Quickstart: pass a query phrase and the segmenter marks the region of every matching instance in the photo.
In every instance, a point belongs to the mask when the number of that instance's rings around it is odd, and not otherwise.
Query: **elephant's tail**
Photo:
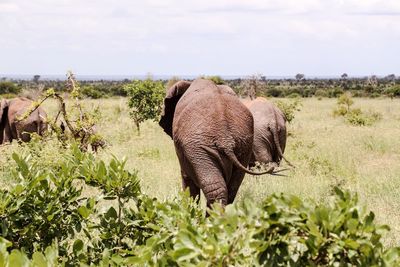
[[[269,174],[273,174],[274,167],[271,167],[267,170],[263,172],[255,172],[248,169],[244,166],[241,163],[237,158],[233,151],[223,150],[224,154],[231,160],[236,167],[249,174],[254,175],[260,175]]]
[[[293,164],[292,164],[284,157],[282,149],[280,144],[278,134],[278,130],[276,126],[275,129],[271,129],[270,127],[270,130],[273,136],[274,143],[278,153],[279,157],[284,159],[290,167],[291,167],[295,168]],[[272,125],[277,125],[276,121],[275,123],[272,123]]]
[[[217,149],[226,155],[232,162],[236,167],[240,169],[246,173],[253,175],[260,175],[269,174],[273,174],[273,167],[269,168],[267,171],[263,172],[254,172],[248,169],[240,163],[233,151],[222,149]],[[216,158],[219,159],[220,159],[220,155],[214,150],[208,147],[204,146],[201,147]]]

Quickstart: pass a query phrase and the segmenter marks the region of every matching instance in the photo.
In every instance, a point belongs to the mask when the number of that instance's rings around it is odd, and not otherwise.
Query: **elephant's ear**
[[[9,104],[8,106],[8,101],[5,99],[3,99],[0,104],[0,143],[1,145],[3,141],[3,137],[4,129],[7,123],[8,110]]]
[[[166,96],[164,100],[164,104],[162,112],[162,115],[159,124],[170,137],[172,138],[172,127],[174,114],[176,106],[179,100],[183,94],[184,94],[191,84],[190,82],[184,81],[178,81],[172,86],[168,89]]]

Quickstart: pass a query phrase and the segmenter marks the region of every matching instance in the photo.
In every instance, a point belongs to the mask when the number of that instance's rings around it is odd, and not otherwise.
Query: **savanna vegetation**
[[[95,110],[97,130],[109,145],[95,154],[81,149],[75,141],[62,142],[55,136],[38,138],[27,144],[14,143],[0,147],[0,218],[1,222],[0,265],[9,266],[97,265],[170,266],[327,266],[395,266],[400,264],[400,163],[400,100],[395,98],[355,98],[341,93],[302,99],[272,98],[290,119],[288,140],[285,155],[297,167],[290,169],[285,177],[269,176],[246,176],[234,204],[224,210],[216,205],[206,218],[204,198],[198,205],[181,191],[180,170],[172,141],[153,120],[156,116],[151,109],[142,109],[149,115],[140,122],[140,136],[132,113],[151,102],[133,102],[130,97],[115,97],[79,100],[86,110]],[[159,88],[157,83],[134,83],[126,81],[124,95],[143,94],[142,88]],[[59,100],[50,98],[42,104],[52,119],[59,113]],[[266,92],[274,86],[259,79],[262,83],[253,83],[257,95],[271,95]],[[306,81],[299,76],[292,86],[306,85]],[[65,101],[72,106],[76,99],[71,99]],[[280,96],[295,96],[292,92]],[[150,99],[157,101],[158,93]],[[244,92],[238,85],[237,92]],[[341,98],[325,98],[334,95]],[[82,94],[85,85],[81,83]],[[259,84],[267,84],[266,89]]]
[[[291,78],[279,79],[281,78],[268,79],[264,76],[260,74],[253,75],[243,78],[224,80],[219,76],[203,76],[219,84],[227,84],[235,90],[238,94],[242,95],[246,93],[249,87],[253,87],[254,92],[258,95],[270,97],[315,97],[320,98],[324,97],[335,98],[346,92],[350,93],[355,97],[364,97],[375,98],[380,96],[384,96],[392,98],[396,97],[400,97],[400,78],[393,74],[390,74],[384,77],[378,77],[374,75],[356,78],[350,77],[345,73],[339,78],[309,78],[302,74],[298,74]],[[124,89],[132,83],[132,80],[125,79],[123,80],[86,80],[80,81],[83,96],[94,99],[115,96],[126,96],[130,92]],[[30,80],[14,79],[2,78],[0,82],[0,94],[6,94],[6,96],[11,97],[21,91],[28,90],[33,88],[40,89],[54,88],[57,93],[64,90],[64,80],[53,80],[41,79],[40,75],[36,75]],[[179,77],[173,77],[170,81],[166,80],[158,80],[165,85],[172,85],[173,81],[179,80]]]

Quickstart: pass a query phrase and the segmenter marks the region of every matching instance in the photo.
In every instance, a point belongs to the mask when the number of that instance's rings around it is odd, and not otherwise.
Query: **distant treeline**
[[[374,76],[363,78],[351,78],[345,77],[334,79],[309,79],[297,74],[295,79],[267,79],[263,76],[257,76],[247,79],[238,79],[224,80],[218,76],[206,77],[220,84],[225,83],[231,87],[240,95],[244,96],[248,93],[250,87],[258,96],[275,97],[336,97],[346,92],[350,92],[355,97],[378,97],[383,96],[392,97],[400,97],[400,78],[392,74],[382,78]],[[2,78],[0,82],[0,94],[4,97],[11,97],[27,90],[45,90],[49,88],[53,88],[57,91],[61,91],[65,90],[65,81],[61,80],[40,80],[40,76],[36,75],[30,80],[21,80]],[[88,80],[79,82],[81,90],[83,95],[90,98],[99,98],[117,96],[126,96],[127,92],[124,89],[124,85],[131,83],[133,80],[126,79],[124,80]],[[178,80],[180,78],[173,78],[173,80],[162,80],[166,87],[172,84],[174,80]]]

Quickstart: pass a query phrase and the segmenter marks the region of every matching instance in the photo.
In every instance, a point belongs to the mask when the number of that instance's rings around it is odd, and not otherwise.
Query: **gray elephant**
[[[27,142],[31,140],[30,133],[35,133],[42,135],[47,129],[47,121],[46,123],[47,116],[46,112],[40,107],[38,107],[26,118],[22,118],[25,113],[31,108],[33,102],[26,98],[16,98],[10,100],[2,99],[0,105],[0,144],[10,142],[15,139],[21,140]]]
[[[166,133],[173,139],[177,156],[181,167],[182,183],[184,189],[188,188],[192,197],[199,196],[201,188],[206,198],[208,207],[217,200],[224,206],[233,202],[246,172],[257,176],[268,172],[258,173],[250,171],[246,168],[250,159],[253,141],[253,119],[251,113],[239,99],[230,87],[226,86],[219,87],[209,80],[198,79],[192,82],[180,81],[174,84],[167,92],[164,102],[164,106],[161,119],[159,123]]]
[[[284,157],[283,154],[285,150],[287,137],[286,122],[286,118],[282,111],[271,102],[261,96],[253,100],[243,100],[243,102],[248,108],[253,115],[254,123],[254,135],[253,152],[249,164],[252,168],[256,162],[267,164],[271,164],[272,168],[278,167],[283,157],[291,167],[292,165]]]

